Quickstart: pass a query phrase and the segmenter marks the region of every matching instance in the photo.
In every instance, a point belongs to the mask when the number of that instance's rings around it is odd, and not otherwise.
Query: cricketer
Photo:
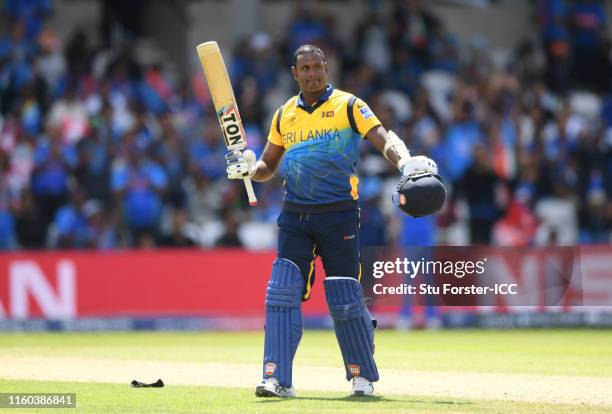
[[[301,302],[309,299],[314,279],[314,261],[317,256],[321,257],[327,277],[324,282],[325,295],[344,363],[347,381],[352,380],[352,395],[363,396],[372,395],[379,375],[374,358],[374,321],[365,305],[361,279],[359,244],[359,217],[357,163],[361,138],[365,138],[405,176],[424,172],[438,174],[435,162],[423,156],[411,157],[403,141],[391,131],[387,131],[366,103],[346,92],[336,89],[329,83],[326,59],[321,49],[312,45],[302,45],[293,54],[291,72],[301,91],[277,110],[272,120],[268,140],[260,159],[250,150],[228,158],[227,174],[229,179],[243,179],[247,177],[259,182],[269,180],[278,169],[285,182],[283,209],[278,219],[278,255],[273,264],[265,299],[266,311],[263,380],[255,389],[258,397],[296,397],[292,381],[292,362],[303,332]]]

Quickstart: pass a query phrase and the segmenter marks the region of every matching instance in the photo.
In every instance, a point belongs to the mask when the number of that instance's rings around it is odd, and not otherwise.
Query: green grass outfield
[[[306,331],[296,358],[294,371],[299,398],[292,400],[256,399],[254,394],[264,338],[261,333],[0,333],[0,392],[77,392],[77,409],[0,409],[8,413],[38,412],[131,413],[489,413],[612,413],[612,350],[612,330],[518,330],[502,331],[458,330],[405,332],[382,331],[377,333],[376,356],[382,380],[377,387],[378,397],[358,399],[347,397],[351,386],[342,378],[341,359],[332,331]],[[129,387],[129,380],[155,381],[160,376],[168,385],[160,389],[134,389]],[[483,393],[473,384],[488,385],[494,392]],[[325,375],[326,384],[319,385],[315,375]],[[532,380],[535,385],[525,388],[523,382]],[[139,371],[140,365],[149,370]],[[556,402],[555,392],[561,394]]]

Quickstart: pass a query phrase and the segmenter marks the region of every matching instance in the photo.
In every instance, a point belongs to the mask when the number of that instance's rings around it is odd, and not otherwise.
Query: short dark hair
[[[326,59],[324,54],[322,50],[318,47],[313,45],[307,44],[298,47],[295,51],[292,58],[292,66],[296,66],[297,60],[299,56],[304,54],[311,53],[315,53],[321,56],[322,60],[326,63]]]

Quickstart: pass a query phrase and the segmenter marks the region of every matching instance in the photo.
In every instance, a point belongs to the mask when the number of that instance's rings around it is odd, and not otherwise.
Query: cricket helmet
[[[403,176],[397,185],[397,189],[392,198],[394,203],[405,213],[413,217],[420,217],[435,213],[439,211],[446,201],[447,193],[440,176],[427,172],[420,172],[411,175]]]

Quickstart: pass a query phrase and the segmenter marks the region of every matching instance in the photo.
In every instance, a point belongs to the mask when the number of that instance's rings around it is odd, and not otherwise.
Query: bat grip
[[[248,196],[250,206],[256,206],[257,204],[257,200],[252,184],[251,179],[248,177],[243,179]]]

